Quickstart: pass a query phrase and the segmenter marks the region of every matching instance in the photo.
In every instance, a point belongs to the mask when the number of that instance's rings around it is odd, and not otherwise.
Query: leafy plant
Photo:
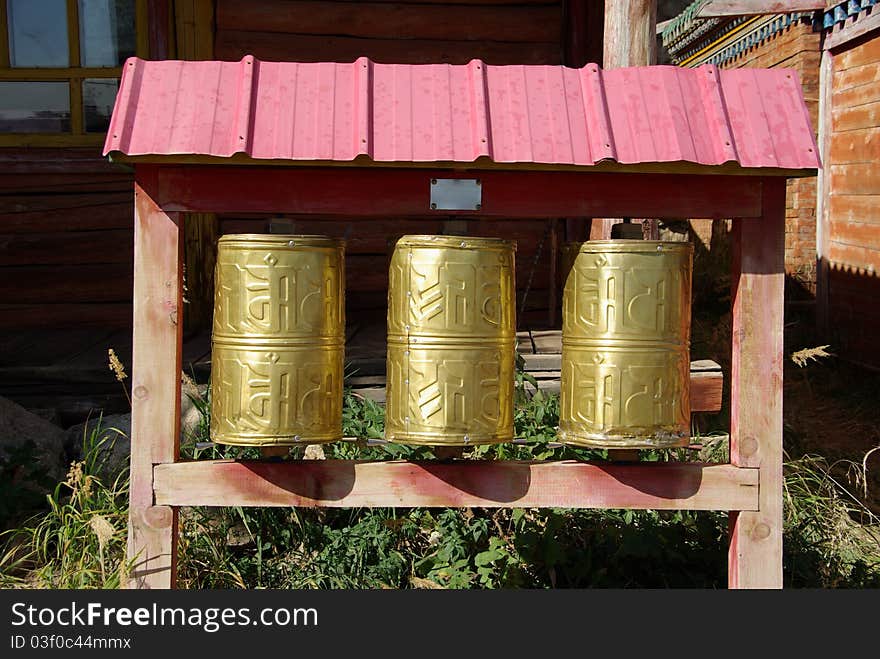
[[[106,483],[105,465],[115,434],[102,434],[100,421],[84,439],[83,450],[84,459],[71,464],[66,480],[56,486],[53,492],[47,496],[49,511],[32,517],[19,528],[2,533],[3,548],[0,557],[0,587],[10,588],[21,587],[65,589],[72,588],[117,588],[124,583],[130,567],[125,558],[126,534],[128,511],[128,477],[127,468]]]

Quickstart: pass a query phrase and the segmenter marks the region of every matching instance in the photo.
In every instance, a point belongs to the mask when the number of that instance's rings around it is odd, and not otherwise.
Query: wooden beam
[[[656,64],[657,58],[657,37],[656,32],[657,0],[612,0],[605,3],[603,47],[603,68],[608,69],[635,66],[646,66]],[[620,220],[609,218],[595,218],[591,225],[590,240],[606,240],[611,238],[611,227]],[[655,225],[657,220],[648,220]],[[622,217],[633,217],[624,213]],[[645,214],[635,214],[643,218]],[[652,218],[658,217],[652,214]]]
[[[174,57],[175,48],[172,40],[171,25],[171,19],[172,11],[170,5],[170,0],[151,0],[147,5],[148,53],[147,58],[157,60],[168,59]]]
[[[646,66],[656,63],[656,32],[657,0],[615,0],[605,3],[604,32],[604,55],[603,68],[608,69],[632,66]]]
[[[734,222],[732,290],[733,294],[731,384],[731,463],[736,466],[760,468],[760,502],[759,511],[732,513],[729,553],[729,587],[734,588],[782,588],[782,543],[783,449],[782,444],[784,275],[785,181],[764,181],[764,210],[761,222]]]
[[[824,33],[823,48],[827,50],[840,48],[853,40],[876,30],[880,30],[880,9],[875,6],[871,14],[861,14],[848,18],[841,24],[835,24],[830,32]]]
[[[783,13],[819,10],[826,8],[826,0],[710,0],[697,11],[696,18],[704,19],[729,16],[753,15]]]
[[[514,461],[412,462],[404,461],[370,462],[341,460],[272,462],[199,461],[157,465],[154,473],[157,504],[168,506],[381,507],[555,507],[712,510],[752,510],[758,506],[757,471],[723,464],[675,463],[654,463],[639,465],[600,464],[571,461],[546,462]]]
[[[582,67],[589,63],[601,64],[603,57],[604,0],[565,0],[563,8],[563,65],[578,68]]]
[[[818,140],[820,160],[823,166],[818,172],[817,187],[816,234],[816,327],[820,338],[824,340],[830,335],[829,308],[830,264],[828,258],[830,247],[830,208],[831,174],[829,165],[833,127],[833,85],[834,55],[830,49],[824,49],[821,54],[819,78]]]
[[[287,168],[178,166],[160,168],[157,202],[166,210],[188,212],[222,212],[344,215],[350,217],[435,217],[430,210],[429,188],[431,178],[476,178],[482,182],[482,206],[479,212],[442,211],[442,215],[499,218],[537,218],[577,216],[703,217],[707,218],[758,217],[760,213],[760,185],[751,177],[647,174],[602,174],[567,172],[417,170],[386,168]]]
[[[156,168],[138,168],[135,186],[134,283],[134,316],[131,394],[132,408],[129,533],[127,555],[134,562],[127,586],[134,588],[170,588],[175,584],[176,564],[177,509],[155,503],[153,488],[153,468],[157,464],[174,462],[179,456],[180,382],[182,351],[182,260],[183,240],[181,220],[178,214],[161,211],[147,190],[156,189]]]

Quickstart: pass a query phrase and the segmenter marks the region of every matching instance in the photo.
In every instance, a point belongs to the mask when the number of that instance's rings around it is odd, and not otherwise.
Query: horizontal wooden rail
[[[221,460],[181,462],[154,466],[155,504],[175,506],[374,507],[540,507],[713,510],[758,510],[758,470],[725,464],[671,463],[618,464],[569,461],[480,461],[438,462],[318,460],[275,462]]]

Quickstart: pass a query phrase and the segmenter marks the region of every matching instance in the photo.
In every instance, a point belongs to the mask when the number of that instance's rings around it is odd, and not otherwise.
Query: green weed
[[[49,508],[48,512],[34,516],[20,527],[3,533],[0,555],[0,588],[50,588],[55,589],[118,588],[124,583],[129,567],[125,557],[128,504],[128,468],[116,475],[105,476],[105,464],[114,440],[112,435],[101,436],[100,421],[84,439],[83,451],[84,459],[71,465],[66,480],[58,484],[46,498]]]

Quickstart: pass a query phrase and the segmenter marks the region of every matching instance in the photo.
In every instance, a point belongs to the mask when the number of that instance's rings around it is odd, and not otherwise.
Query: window
[[[36,146],[101,144],[108,126],[115,99],[122,64],[127,57],[135,55],[146,56],[146,0],[0,0],[0,145],[31,145]]]

